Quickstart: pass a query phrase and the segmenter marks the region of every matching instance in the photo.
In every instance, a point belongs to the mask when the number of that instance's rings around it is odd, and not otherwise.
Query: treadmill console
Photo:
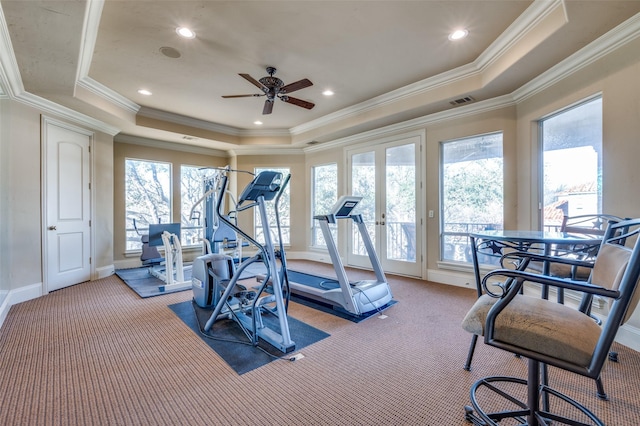
[[[340,197],[338,201],[334,205],[331,210],[329,214],[335,216],[336,219],[345,218],[350,217],[352,211],[358,204],[362,200],[362,196],[355,196],[345,195]]]

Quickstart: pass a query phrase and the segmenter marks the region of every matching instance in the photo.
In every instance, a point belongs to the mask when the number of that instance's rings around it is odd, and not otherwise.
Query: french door
[[[417,237],[421,232],[420,188],[420,153],[421,139],[418,135],[347,151],[349,194],[363,197],[356,212],[361,213],[383,268],[387,272],[417,277],[421,276],[422,242]],[[349,224],[347,243],[347,263],[354,266],[371,267],[363,242],[356,227]]]

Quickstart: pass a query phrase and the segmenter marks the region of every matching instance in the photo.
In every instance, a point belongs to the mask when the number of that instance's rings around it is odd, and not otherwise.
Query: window
[[[311,243],[313,247],[325,247],[327,246],[317,220],[313,219],[313,216],[327,214],[333,205],[337,200],[337,163],[315,166],[311,168],[312,188],[311,210],[312,214],[311,221],[312,238]],[[331,229],[334,239],[334,241],[337,237],[337,232],[334,225]]]
[[[564,215],[571,216],[602,213],[602,98],[597,98],[558,113],[540,121],[540,131],[542,147],[542,197],[543,203],[542,218],[543,230],[557,230],[561,224]]]
[[[194,207],[195,204],[201,199],[204,189],[204,178],[212,174],[213,170],[195,166],[181,165],[181,242],[183,246],[193,246],[200,245],[203,236],[204,216],[204,206],[202,203]],[[194,210],[193,217],[190,217],[192,209]]]
[[[481,230],[502,229],[503,225],[503,168],[502,133],[493,133],[442,143],[441,150],[442,159],[441,164],[441,260],[471,262],[471,252],[468,233]]]
[[[171,223],[171,164],[167,163],[142,160],[125,159],[125,187],[126,235],[126,250],[136,250],[142,247],[139,233],[143,234],[148,232],[149,224],[166,223]]]
[[[290,187],[288,184],[279,200],[279,212],[280,224],[282,235],[282,243],[286,245],[290,243]],[[269,223],[269,228],[271,231],[271,238],[273,243],[276,244],[280,241],[278,234],[274,207],[275,203],[275,199],[266,203],[266,210]],[[255,207],[254,212],[254,236],[258,242],[264,243],[264,238],[259,210]],[[284,179],[290,172],[290,168],[255,168],[254,172],[256,175],[263,171],[273,171],[282,173]]]

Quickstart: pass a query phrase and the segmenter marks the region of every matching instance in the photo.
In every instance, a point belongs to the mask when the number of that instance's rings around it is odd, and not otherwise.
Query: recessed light
[[[260,121],[254,121],[254,124],[257,125],[261,125],[264,123]]]
[[[186,27],[180,27],[176,28],[176,33],[182,37],[184,38],[191,39],[195,38],[196,34],[190,29]]]
[[[139,88],[138,93],[143,95],[148,96],[152,95],[152,92],[146,89],[140,89]]]
[[[464,38],[468,35],[468,30],[464,29],[459,29],[453,32],[448,36],[449,40],[458,40]]]
[[[321,93],[325,96],[330,96],[334,95],[334,92],[331,90],[326,90]]]

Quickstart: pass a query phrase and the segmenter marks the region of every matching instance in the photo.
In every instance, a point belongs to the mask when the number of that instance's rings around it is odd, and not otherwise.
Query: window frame
[[[503,229],[504,225],[504,204],[505,200],[504,187],[504,130],[485,133],[443,141],[440,142],[440,183],[440,200],[439,207],[440,211],[439,236],[439,262],[445,262],[466,263],[471,264],[472,260],[470,240],[468,234],[475,231],[489,229]],[[474,140],[480,141],[484,138],[491,138],[500,136],[499,148],[501,153],[499,157],[493,157],[479,158],[476,160],[487,160],[493,158],[499,158],[501,163],[495,166],[499,166],[502,173],[502,178],[500,179],[501,193],[501,205],[499,209],[495,208],[493,209],[500,212],[500,223],[472,223],[474,222],[463,223],[465,229],[457,231],[447,231],[446,214],[447,207],[445,189],[447,184],[445,175],[446,171],[445,154],[445,148],[456,143],[468,143]],[[451,243],[448,242],[448,237],[452,237],[455,241]],[[451,252],[450,256],[447,254]]]
[[[285,226],[281,223],[280,225],[283,237],[283,246],[288,247],[291,243],[291,182],[290,180],[282,195],[281,199],[287,198],[289,208],[286,215],[280,212],[280,219],[287,218],[289,224]],[[287,174],[291,174],[291,167],[287,166],[274,166],[270,167],[258,166],[254,168],[254,175],[257,176],[260,172],[267,171],[274,171],[282,173],[284,178]],[[253,235],[257,242],[264,243],[264,239],[258,238],[262,231],[258,229],[258,225],[260,222],[259,210],[254,208],[253,221]],[[270,207],[275,205],[275,198],[273,203],[269,202],[266,206],[268,217],[273,214]],[[272,240],[273,244],[279,244],[279,236],[275,233],[272,232]]]
[[[333,204],[337,201],[339,185],[338,180],[338,162],[330,162],[311,166],[310,173],[311,173],[310,208],[310,219],[311,223],[310,230],[310,246],[315,249],[327,249],[326,243],[324,244],[319,244],[315,237],[322,237],[320,226],[314,218],[317,215],[323,213],[317,211],[316,200],[317,187],[316,186],[316,171],[318,168],[329,167],[335,167],[335,196],[331,203]],[[334,239],[338,236],[335,227],[332,231]]]
[[[545,116],[537,121],[538,139],[538,150],[539,154],[538,161],[538,176],[539,198],[537,219],[538,217],[538,229],[557,231],[561,221],[557,225],[552,223],[546,223],[545,218],[546,206],[545,199],[547,195],[545,189],[546,182],[545,175],[545,135],[544,124],[550,120],[585,106],[593,102],[600,102],[600,135],[599,154],[597,159],[596,186],[596,212],[590,211],[585,211],[580,214],[599,214],[603,213],[602,192],[603,166],[603,145],[604,141],[603,130],[604,119],[603,100],[602,95],[599,94],[582,100]],[[579,214],[571,210],[567,206],[566,211],[567,216],[575,216]]]
[[[130,233],[136,233],[136,229],[133,227],[133,223],[130,228],[127,225],[130,220],[128,212],[129,211],[128,196],[128,178],[127,176],[129,167],[128,163],[132,161],[144,163],[149,163],[162,164],[168,166],[168,189],[167,193],[169,198],[168,203],[168,223],[172,223],[173,213],[173,163],[165,161],[130,157],[125,157],[124,162],[124,203],[125,225],[124,235],[125,239],[125,253],[138,252],[142,249],[142,241],[134,245],[130,245],[128,237]],[[137,232],[144,234],[143,230],[148,232],[148,223],[146,227],[137,227]]]

